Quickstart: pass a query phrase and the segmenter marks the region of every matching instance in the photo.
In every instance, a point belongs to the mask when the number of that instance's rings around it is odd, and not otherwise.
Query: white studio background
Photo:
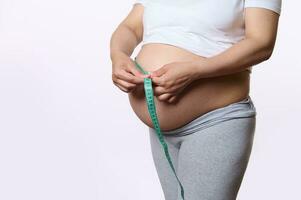
[[[91,0],[86,1],[66,0],[0,0],[0,200],[141,200],[163,200],[163,195],[152,159],[147,129],[138,119],[131,108],[126,94],[113,85],[111,78],[111,63],[109,55],[109,41],[113,31],[130,10],[134,0],[113,1]],[[256,132],[252,154],[239,194],[238,200],[281,200],[285,199],[296,200],[301,199],[300,189],[301,169],[300,155],[301,147],[300,117],[301,107],[300,50],[299,52],[301,29],[299,23],[301,2],[295,1],[284,1],[276,46],[271,59],[253,68],[251,94],[258,113]],[[136,47],[134,54],[141,48]]]

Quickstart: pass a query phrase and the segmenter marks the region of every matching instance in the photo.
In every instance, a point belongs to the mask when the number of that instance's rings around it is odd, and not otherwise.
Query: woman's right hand
[[[150,74],[146,75],[142,73],[137,69],[133,60],[127,55],[121,52],[116,53],[116,51],[112,57],[112,80],[115,85],[124,92],[129,93],[135,89],[139,84],[143,84],[144,82],[144,78],[150,78]]]

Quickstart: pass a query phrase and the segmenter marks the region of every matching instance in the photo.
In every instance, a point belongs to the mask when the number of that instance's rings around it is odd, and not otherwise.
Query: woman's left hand
[[[171,103],[175,102],[178,98],[179,94],[192,82],[197,79],[197,66],[191,62],[173,62],[167,64],[156,70],[151,73],[152,82],[156,85],[153,87],[154,94],[159,100],[164,101]]]

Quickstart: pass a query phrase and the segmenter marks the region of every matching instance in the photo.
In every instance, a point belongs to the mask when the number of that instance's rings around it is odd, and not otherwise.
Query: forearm
[[[131,56],[135,48],[139,43],[139,40],[136,35],[135,32],[125,25],[119,25],[115,31],[113,33],[110,42],[110,56],[113,61],[114,57],[121,53]]]
[[[250,66],[255,65],[259,63],[268,59],[272,55],[273,46],[269,45],[263,45],[262,42],[256,40],[256,39],[251,38],[249,39],[244,39],[242,40],[223,52],[215,56],[192,63],[196,68],[195,69],[197,72],[197,78],[205,78],[209,77],[220,76],[234,73],[246,70]]]

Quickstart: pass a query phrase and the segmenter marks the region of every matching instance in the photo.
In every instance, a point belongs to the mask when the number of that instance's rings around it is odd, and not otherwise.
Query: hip
[[[171,136],[175,137],[188,135],[202,130],[212,126],[217,125],[221,123],[226,121],[247,118],[254,124],[256,118],[257,112],[252,99],[249,95],[248,97],[240,101],[232,103],[226,106],[218,108],[206,113],[199,116],[188,123],[182,126],[172,130],[168,131],[162,131],[163,136]],[[149,129],[155,131],[153,128],[149,127]]]

